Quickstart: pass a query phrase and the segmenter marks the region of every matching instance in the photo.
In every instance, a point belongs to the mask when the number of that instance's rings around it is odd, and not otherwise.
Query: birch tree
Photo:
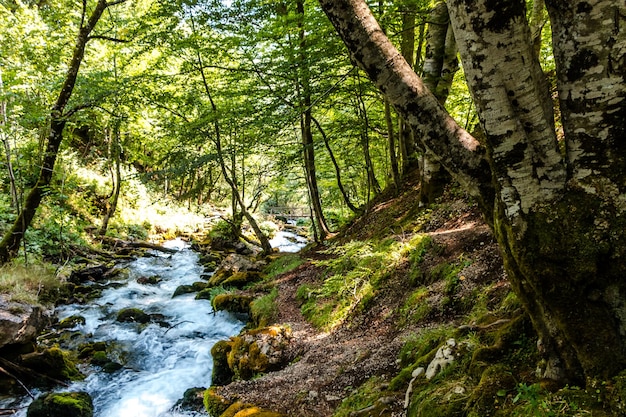
[[[449,116],[385,36],[363,0],[319,0],[355,60],[414,129],[418,129],[421,142],[462,185],[476,197],[498,241],[510,282],[530,317],[540,339],[540,349],[547,359],[543,377],[582,384],[587,379],[614,375],[626,367],[626,282],[624,277],[626,250],[626,145],[623,119],[626,114],[626,4],[608,0],[570,1],[545,0],[552,25],[558,89],[565,138],[563,152],[556,136],[552,102],[546,80],[535,54],[524,0],[511,0],[506,2],[454,0],[446,2],[465,73],[487,139],[479,143]]]

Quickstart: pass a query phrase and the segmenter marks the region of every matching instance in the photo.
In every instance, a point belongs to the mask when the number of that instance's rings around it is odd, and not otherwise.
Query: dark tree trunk
[[[121,184],[122,180],[121,173],[121,152],[120,129],[120,121],[116,119],[113,129],[111,148],[108,156],[113,159],[114,164],[113,187],[107,210],[103,219],[101,227],[99,231],[99,235],[104,236],[108,228],[109,221],[114,215],[117,209],[118,202],[121,189]]]
[[[310,79],[306,38],[304,27],[305,12],[303,0],[296,1],[296,11],[298,15],[299,35],[298,54],[300,64],[298,78],[299,99],[301,114],[300,120],[301,136],[303,151],[303,155],[306,178],[314,219],[318,230],[318,239],[323,241],[330,232],[323,211],[317,180],[315,157],[315,151],[312,130],[312,105]]]
[[[325,146],[328,152],[334,167],[337,181],[337,185],[342,195],[344,202],[349,209],[354,213],[358,213],[359,209],[352,203],[346,191],[341,178],[341,170],[330,145],[328,138],[324,130],[320,124],[314,117],[313,120],[324,141]]]

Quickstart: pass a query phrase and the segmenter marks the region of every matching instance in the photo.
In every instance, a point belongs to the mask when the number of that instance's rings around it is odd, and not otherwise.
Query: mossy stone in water
[[[27,417],[93,417],[93,405],[91,397],[85,392],[68,392],[64,393],[50,393],[36,399],[29,407],[27,413]]]
[[[217,342],[211,349],[211,354],[213,358],[212,383],[214,385],[225,385],[231,382],[234,376],[233,372],[229,366],[228,361],[228,357],[233,345],[231,341],[222,340]]]
[[[40,352],[34,352],[21,356],[21,365],[47,376],[61,380],[78,380],[84,378],[67,354],[57,347],[53,347]]]
[[[85,317],[78,315],[74,315],[64,319],[59,322],[58,327],[61,329],[69,329],[74,327],[78,325],[83,325],[87,322],[86,321]]]
[[[118,312],[116,320],[119,322],[136,322],[144,324],[150,322],[150,316],[141,310],[137,308],[125,308]]]

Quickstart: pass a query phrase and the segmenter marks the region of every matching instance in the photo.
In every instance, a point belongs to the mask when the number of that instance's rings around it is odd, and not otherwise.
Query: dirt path
[[[290,327],[293,332],[293,349],[297,349],[296,360],[283,370],[271,373],[250,381],[238,381],[220,389],[222,395],[293,416],[312,417],[331,416],[342,400],[351,394],[352,390],[374,376],[381,376],[383,380],[389,380],[398,373],[397,356],[406,336],[420,331],[425,326],[446,323],[461,324],[462,318],[452,313],[443,314],[436,318],[437,323],[410,324],[402,328],[398,326],[398,312],[408,294],[406,276],[400,271],[392,276],[378,292],[370,308],[354,316],[345,324],[329,333],[321,332],[310,325],[302,316],[296,294],[298,286],[319,282],[319,267],[306,263],[282,277],[277,282],[279,293],[277,301],[279,312],[276,322]],[[487,227],[474,215],[441,224],[430,233],[436,245],[441,248],[434,258],[424,260],[426,264],[456,258],[461,253],[469,253],[473,261],[463,272],[464,279],[462,291],[471,291],[473,286],[491,280],[503,280],[504,276],[496,245]],[[403,394],[399,393],[388,406],[395,411],[392,415],[402,415]]]

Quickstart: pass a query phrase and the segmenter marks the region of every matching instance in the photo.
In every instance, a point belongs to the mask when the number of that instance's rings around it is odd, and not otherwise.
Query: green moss
[[[514,390],[517,384],[509,367],[503,364],[497,364],[488,367],[482,374],[479,384],[474,390],[468,403],[468,407],[480,415],[489,415],[491,411],[501,407],[505,400],[507,395]]]
[[[67,329],[75,327],[78,325],[83,325],[86,323],[86,319],[82,316],[78,315],[74,315],[69,317],[68,317],[60,321],[58,327],[61,329]]]
[[[414,324],[419,322],[426,318],[432,310],[432,307],[427,300],[429,293],[428,287],[420,287],[409,295],[399,312],[400,320],[399,324],[402,326],[406,326],[408,324]]]
[[[265,327],[272,324],[277,314],[277,307],[275,302],[278,296],[278,289],[274,288],[270,293],[255,300],[249,305],[251,318],[256,327]]]
[[[136,322],[144,324],[150,322],[150,316],[144,312],[140,309],[136,308],[124,308],[118,312],[116,319],[119,322]]]
[[[290,253],[288,254],[282,254],[276,257],[265,267],[263,272],[267,275],[267,279],[271,280],[280,275],[290,271],[296,268],[305,262],[298,253]]]
[[[353,415],[353,412],[365,409],[365,408],[372,407],[368,415],[376,416],[388,414],[383,414],[387,409],[388,405],[383,401],[377,401],[382,398],[386,398],[389,394],[382,389],[383,381],[378,377],[372,377],[359,387],[352,392],[348,397],[344,399],[334,413],[332,417],[349,417]]]
[[[220,282],[220,285],[229,286],[241,289],[245,287],[250,284],[258,282],[262,280],[264,276],[260,272],[252,271],[243,271],[239,272],[236,272],[227,278]]]
[[[231,382],[234,376],[233,372],[229,366],[228,361],[228,356],[233,346],[233,342],[230,340],[226,341],[222,340],[217,342],[211,349],[211,354],[213,358],[212,381],[212,385],[225,385]]]
[[[68,416],[77,417],[93,417],[93,406],[91,398],[86,392],[68,392],[66,393],[50,393],[36,399],[28,408],[27,417],[64,417]]]
[[[430,383],[419,386],[414,386],[414,391],[410,399],[407,417],[460,417],[465,416],[466,412],[465,408],[468,397],[468,388],[469,382],[467,379],[461,378],[462,379],[446,381],[439,383]]]
[[[63,351],[57,347],[53,347],[40,352],[30,353],[22,356],[21,361],[21,365],[34,370],[42,374],[61,380],[79,380],[85,378],[78,369],[68,353]]]
[[[229,407],[233,403],[224,397],[220,395],[215,387],[211,387],[205,391],[203,400],[204,406],[209,415],[213,417],[217,417],[222,415]]]

